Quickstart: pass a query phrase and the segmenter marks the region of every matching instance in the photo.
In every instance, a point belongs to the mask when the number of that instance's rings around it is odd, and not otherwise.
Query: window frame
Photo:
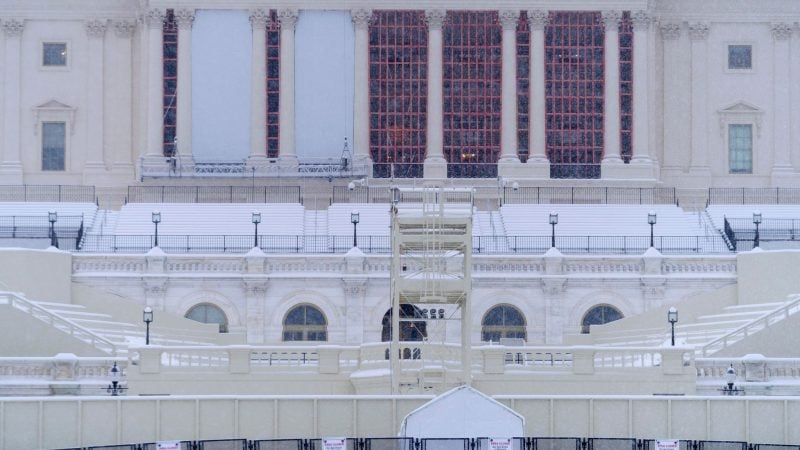
[[[281,342],[329,342],[329,332],[328,328],[329,322],[323,310],[317,306],[309,303],[299,303],[288,309],[281,320]],[[286,324],[291,313],[298,308],[311,308],[317,311],[322,318],[324,324],[311,324],[307,323],[301,324]],[[308,336],[310,332],[324,334],[324,339],[319,339],[309,340]],[[287,333],[301,333],[301,339],[287,339]]]
[[[499,339],[509,338],[518,339],[518,336],[505,336],[509,333],[522,333],[522,337],[523,341],[527,342],[528,334],[528,321],[522,310],[516,306],[508,303],[500,303],[494,305],[487,309],[481,318],[480,325],[480,334],[481,342],[491,342],[484,339],[486,333],[500,333]],[[522,320],[522,325],[511,325],[504,323],[499,325],[486,323],[487,319],[492,312],[499,308],[506,308],[514,311],[519,315]],[[505,313],[502,317],[505,318]]]
[[[194,305],[188,309],[184,315],[184,318],[195,321],[199,323],[210,324],[219,324],[219,333],[228,333],[230,324],[228,317],[223,308],[218,305],[208,302],[202,302]],[[211,308],[218,310],[224,319],[224,323],[212,322],[205,322],[194,319],[189,317],[189,314],[195,311],[201,308],[206,308],[205,314],[207,318],[207,310]]]
[[[68,126],[67,122],[58,120],[48,120],[40,122],[40,147],[41,151],[40,156],[40,170],[45,173],[62,172],[66,172],[67,166],[67,144]],[[45,126],[49,124],[61,124],[63,127],[63,134],[62,138],[63,142],[63,154],[61,155],[62,161],[61,169],[49,169],[45,168]]]
[[[45,40],[41,40],[39,46],[39,58],[38,63],[40,70],[49,71],[66,71],[71,69],[71,50],[72,46],[70,40],[60,39],[47,39]],[[65,57],[64,55],[65,63],[62,65],[51,65],[45,64],[45,46],[49,44],[63,44],[65,47]]]
[[[598,303],[593,305],[586,309],[580,320],[581,334],[590,334],[590,327],[596,325],[603,325],[619,320],[623,319],[626,317],[622,310],[618,307],[609,303]],[[609,309],[614,311],[619,314],[619,318],[611,320],[596,324],[587,324],[585,323],[592,312],[598,309],[602,309],[604,308]]]
[[[737,122],[733,122],[727,123],[725,135],[725,145],[727,165],[727,173],[730,175],[751,175],[755,173],[755,157],[756,125],[751,122],[742,121],[741,123]],[[731,153],[731,147],[730,134],[732,127],[737,127],[739,126],[745,126],[750,127],[750,164],[749,171],[734,171],[732,166]]]
[[[53,99],[41,105],[32,108],[34,119],[33,133],[37,138],[37,144],[40,152],[38,155],[38,170],[42,173],[65,172],[69,172],[71,167],[70,161],[71,147],[71,139],[74,134],[76,108],[65,104]],[[43,170],[43,147],[44,143],[43,128],[43,123],[50,122],[65,122],[64,161],[64,170]]]
[[[725,42],[724,72],[730,74],[750,74],[755,73],[755,46],[753,42],[746,42],[737,41],[733,42]],[[732,68],[730,65],[730,55],[731,47],[740,47],[742,46],[746,46],[750,47],[750,68]]]

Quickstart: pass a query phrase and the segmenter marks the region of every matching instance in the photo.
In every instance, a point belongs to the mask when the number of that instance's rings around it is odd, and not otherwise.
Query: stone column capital
[[[21,37],[24,29],[25,22],[22,20],[11,19],[3,22],[2,26],[5,36],[10,37]]]
[[[631,12],[631,21],[633,25],[633,31],[648,31],[652,19],[646,11],[641,10]]]
[[[188,9],[179,9],[174,12],[174,17],[179,29],[187,30],[185,29],[191,29],[195,18],[195,11]]]
[[[690,39],[694,41],[705,40],[708,36],[710,29],[710,24],[706,22],[693,22],[689,24],[689,35]]]
[[[515,10],[500,10],[498,14],[501,25],[503,30],[511,30],[515,31],[519,20],[519,11]]]
[[[678,23],[671,22],[667,23],[661,23],[659,27],[660,32],[663,40],[674,40],[679,38],[681,34],[681,25]]]
[[[103,38],[106,32],[108,24],[107,20],[88,20],[84,25],[87,36],[91,38]]]
[[[299,16],[298,10],[290,9],[282,9],[278,11],[278,20],[280,24],[281,29],[294,30]]]
[[[792,35],[793,31],[793,27],[791,23],[780,22],[782,23],[772,23],[771,28],[773,39],[776,41],[782,41],[790,39]]]
[[[268,10],[260,9],[254,9],[250,11],[249,19],[253,30],[265,30],[270,21],[270,14]]]
[[[373,13],[372,10],[366,9],[356,9],[351,11],[351,15],[352,21],[356,29],[364,29],[368,27],[371,22]]]
[[[621,22],[622,17],[622,13],[617,10],[610,10],[606,11],[601,11],[601,20],[603,24],[606,31],[618,31],[619,26]]]
[[[163,28],[166,17],[165,11],[160,9],[150,9],[144,14],[143,19],[144,22],[149,29],[159,29]]]
[[[112,25],[114,29],[115,35],[120,38],[130,38],[134,34],[136,27],[136,23],[133,21],[115,21]]]
[[[549,22],[549,14],[547,10],[536,9],[538,10],[531,10],[527,12],[529,26],[530,30],[543,30]]]
[[[447,13],[443,10],[425,10],[425,20],[429,30],[441,30]]]

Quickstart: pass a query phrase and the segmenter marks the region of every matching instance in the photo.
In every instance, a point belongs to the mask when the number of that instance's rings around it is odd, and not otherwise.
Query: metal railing
[[[258,235],[259,246],[264,252],[274,254],[286,253],[295,254],[326,254],[345,253],[352,248],[353,235]],[[253,248],[254,235],[159,235],[159,248],[168,253],[245,253]],[[650,236],[556,236],[556,246],[563,254],[642,254],[649,248]],[[551,248],[551,235],[532,236],[473,236],[473,254],[542,254]],[[80,250],[87,253],[146,253],[155,245],[154,235],[87,235]],[[730,252],[722,237],[696,236],[656,236],[654,240],[655,248],[665,254],[725,254]],[[391,238],[387,235],[358,235],[358,246],[361,251],[370,254],[387,254],[391,252]]]
[[[709,188],[708,201],[708,205],[719,204],[783,204],[800,204],[800,188]]]
[[[134,203],[302,203],[301,186],[128,186],[127,202]]]
[[[759,226],[759,240],[762,242],[784,242],[800,240],[800,219],[763,219]],[[734,218],[724,217],[724,232],[735,248],[741,251],[752,250],[755,240],[755,226],[751,218]]]
[[[423,178],[424,173],[423,163],[419,162],[414,162],[410,163],[373,163],[372,174],[372,178]]]
[[[598,163],[591,164],[583,163],[550,163],[550,178],[555,179],[596,179],[601,177],[601,165]]]
[[[35,216],[0,216],[0,238],[49,238],[50,224],[47,214]],[[59,238],[77,238],[81,235],[83,226],[83,215],[78,215],[72,216],[60,215],[54,225],[54,230]]]
[[[614,187],[521,187],[515,188],[506,186],[503,191],[503,204],[510,204],[656,204],[677,204],[676,188],[636,188]]]
[[[69,185],[0,185],[0,201],[5,202],[63,202],[96,203],[95,186]]]
[[[268,159],[266,164],[254,166],[249,166],[245,160],[231,161],[196,161],[190,164],[182,164],[180,158],[172,157],[164,157],[159,161],[141,161],[140,168],[142,178],[155,178],[196,177],[211,178],[215,177],[228,178],[251,178],[314,177],[329,178],[352,177],[359,177],[368,175],[368,164],[355,164],[350,161],[345,166],[339,158],[320,158],[300,159],[296,165],[281,164],[280,159]]]

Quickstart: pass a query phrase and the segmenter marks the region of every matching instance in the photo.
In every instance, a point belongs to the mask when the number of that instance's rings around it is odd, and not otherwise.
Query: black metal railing
[[[0,238],[49,238],[50,224],[47,214],[34,216],[0,216]],[[82,234],[83,224],[83,216],[79,215],[59,215],[57,220],[54,224],[54,229],[59,237],[70,238],[80,238]]]
[[[96,203],[95,186],[70,185],[0,185],[0,202],[63,202]]]
[[[708,205],[721,204],[785,204],[800,204],[800,188],[709,188]]]
[[[760,242],[769,242],[774,243],[800,241],[800,219],[763,219],[759,225],[758,232]],[[756,228],[751,218],[734,218],[724,217],[724,230],[726,235],[736,249],[743,251],[752,249],[755,243]]]
[[[574,163],[550,163],[550,179],[597,179],[601,177],[601,167],[599,163],[594,164]]]
[[[731,226],[727,218],[724,218],[724,233],[727,238],[730,245],[733,251],[735,251],[737,247],[737,240],[736,233]]]
[[[676,188],[636,188],[614,187],[521,187],[515,188],[506,186],[503,190],[503,204],[673,204],[677,205]]]
[[[372,176],[374,178],[423,178],[424,174],[424,168],[423,163],[419,162],[403,163],[383,163],[378,162],[373,163]]]
[[[302,203],[301,186],[128,186],[127,202],[134,203]]]

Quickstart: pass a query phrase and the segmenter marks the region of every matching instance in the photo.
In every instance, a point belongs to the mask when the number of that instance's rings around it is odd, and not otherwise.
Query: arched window
[[[323,313],[318,309],[311,305],[298,305],[291,309],[286,315],[283,322],[283,341],[327,341],[327,322]]]
[[[523,314],[516,308],[510,305],[499,305],[490,309],[484,316],[481,323],[482,324],[481,337],[482,341],[487,341],[498,342],[503,338],[521,339],[526,340],[526,322]]]
[[[400,320],[410,318],[422,320],[405,321],[401,321],[400,326],[400,341],[422,341],[427,335],[425,316],[421,310],[415,306],[410,304],[402,304],[400,310]],[[392,341],[392,309],[389,309],[385,314],[382,321],[382,342]]]
[[[589,310],[584,316],[581,323],[582,327],[581,333],[585,334],[589,334],[590,325],[599,325],[615,321],[624,317],[620,311],[614,307],[609,305],[596,305]]]
[[[224,312],[218,307],[212,304],[207,303],[204,303],[193,306],[185,315],[186,318],[203,323],[215,323],[219,325],[219,333],[228,333],[228,321]]]

